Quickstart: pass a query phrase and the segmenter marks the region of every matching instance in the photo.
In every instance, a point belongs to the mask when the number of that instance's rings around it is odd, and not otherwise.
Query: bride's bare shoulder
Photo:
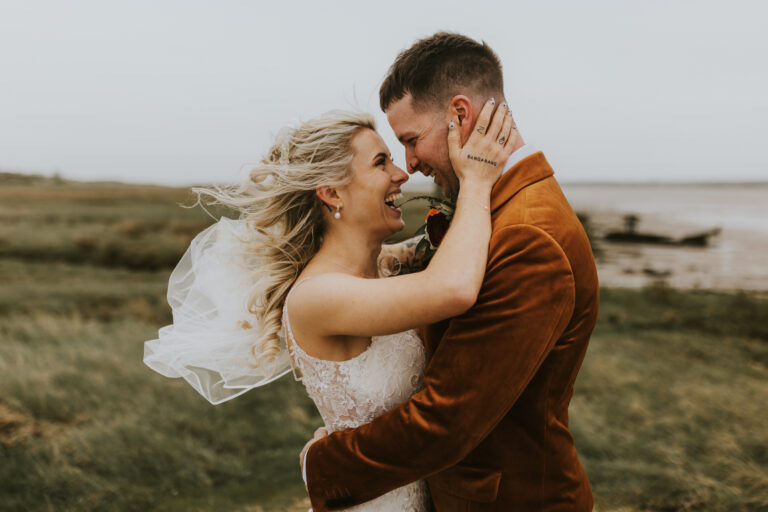
[[[350,347],[349,340],[335,332],[328,321],[332,314],[333,305],[341,289],[345,288],[344,282],[358,277],[338,272],[326,272],[320,274],[303,276],[297,279],[286,301],[286,325],[290,326],[293,341],[301,346],[302,350],[313,357],[326,360],[340,361],[350,358],[349,349],[357,350],[354,346]]]
[[[296,280],[286,300],[286,304],[290,311],[291,319],[295,316],[307,316],[301,312],[313,313],[323,309],[330,299],[346,287],[350,280],[361,279],[341,272],[327,272],[303,273]]]

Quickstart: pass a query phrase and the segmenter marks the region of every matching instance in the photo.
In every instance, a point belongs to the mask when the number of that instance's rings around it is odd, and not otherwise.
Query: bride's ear
[[[316,195],[325,205],[330,210],[335,210],[337,205],[339,205],[341,201],[336,189],[331,187],[325,186],[321,186],[316,188]]]

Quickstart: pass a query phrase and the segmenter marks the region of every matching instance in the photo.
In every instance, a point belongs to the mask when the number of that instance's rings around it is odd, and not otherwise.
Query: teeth
[[[403,194],[400,192],[389,195],[385,198],[385,202],[394,202],[394,201],[403,197]]]

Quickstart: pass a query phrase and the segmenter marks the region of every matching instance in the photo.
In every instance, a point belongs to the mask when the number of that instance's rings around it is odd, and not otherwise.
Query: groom
[[[306,481],[314,512],[323,512],[360,504],[415,480],[427,478],[436,511],[591,511],[592,493],[568,427],[568,407],[598,312],[598,283],[590,244],[577,218],[567,202],[544,155],[518,137],[517,145],[491,195],[492,232],[485,278],[477,302],[467,313],[425,329],[428,360],[423,390],[404,403],[368,424],[311,441],[305,456]],[[438,33],[416,43],[397,57],[380,89],[380,103],[394,132],[405,148],[408,171],[431,175],[447,196],[456,192],[459,184],[450,164],[446,142],[449,119],[457,115],[463,143],[474,130],[482,104],[491,96],[499,106],[504,100],[501,64],[490,47],[455,33]]]

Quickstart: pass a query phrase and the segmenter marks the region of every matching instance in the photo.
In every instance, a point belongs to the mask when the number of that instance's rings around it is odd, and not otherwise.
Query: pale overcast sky
[[[243,165],[257,161],[281,127],[332,109],[358,106],[373,113],[398,165],[404,166],[403,154],[378,107],[378,86],[396,54],[416,40],[439,30],[453,30],[490,43],[504,63],[506,93],[524,138],[545,152],[561,181],[768,181],[768,156],[766,149],[768,110],[768,3],[761,1],[653,0],[457,2],[448,1],[322,2],[192,1],[70,1],[0,0],[0,170],[49,173],[56,171],[70,178],[177,184],[239,181],[244,175]]]

